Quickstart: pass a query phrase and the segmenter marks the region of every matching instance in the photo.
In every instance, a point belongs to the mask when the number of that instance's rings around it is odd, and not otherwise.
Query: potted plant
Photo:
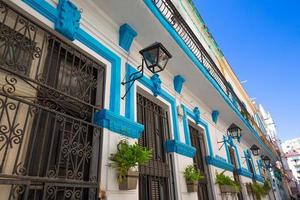
[[[267,195],[270,191],[272,189],[271,184],[269,181],[264,181],[263,187],[264,189],[265,194]]]
[[[118,172],[117,180],[119,184],[119,189],[122,190],[129,190],[136,189],[137,182],[138,178],[138,171],[134,170],[138,165],[142,165],[147,163],[150,159],[152,155],[152,151],[146,148],[141,146],[137,143],[131,144],[129,144],[127,140],[121,140],[118,145],[117,148],[117,152],[111,155],[109,158],[112,162],[110,165],[111,167],[115,168]]]
[[[197,192],[198,188],[198,181],[204,178],[203,174],[202,176],[199,170],[197,169],[192,165],[188,165],[185,169],[184,174],[185,180],[186,178],[187,190],[189,192]]]
[[[251,184],[253,193],[255,194],[257,200],[260,200],[262,196],[263,197],[267,195],[271,189],[270,183],[267,181],[265,181],[264,184],[255,183]]]
[[[221,192],[222,193],[236,193],[240,192],[241,188],[240,184],[233,180],[228,176],[224,175],[225,171],[223,171],[223,172],[219,174],[217,172],[216,179],[216,183],[219,184]]]

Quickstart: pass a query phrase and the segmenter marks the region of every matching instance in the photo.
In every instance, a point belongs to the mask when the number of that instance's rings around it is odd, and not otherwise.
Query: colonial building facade
[[[264,133],[265,129],[257,109],[253,104],[190,0],[53,0],[0,0],[0,183],[0,199],[138,199],[142,200],[155,199],[181,200],[186,199],[255,199],[254,193],[249,187],[249,183],[271,181],[273,167],[280,158],[278,153]],[[119,190],[116,169],[110,167],[109,156],[117,151],[119,142],[124,138],[152,150],[152,157],[146,166],[139,166],[139,180],[136,190]],[[193,165],[205,176],[198,184],[198,192],[187,192],[187,186],[183,173],[188,165]],[[241,192],[223,191],[216,182],[216,175],[223,173],[240,184]],[[152,60],[153,53],[146,48],[153,43],[164,46]],[[158,73],[148,64],[159,60],[165,63],[156,66],[167,67]],[[263,199],[276,199],[272,189]],[[231,135],[231,128],[235,128],[242,135]],[[254,144],[260,151],[257,156],[252,150]],[[148,57],[140,54],[141,49],[148,52]],[[276,195],[277,200],[285,197]]]
[[[291,190],[291,178],[289,175],[289,168],[287,165],[287,160],[284,153],[282,148],[281,147],[281,142],[278,136],[277,132],[276,125],[272,117],[270,112],[265,111],[265,110],[262,105],[259,105],[258,108],[260,114],[262,119],[263,119],[263,126],[265,127],[267,139],[271,142],[276,150],[280,156],[280,161],[276,162],[272,172],[271,174],[272,180],[272,185],[274,192],[276,198],[284,197],[293,196],[293,194]]]
[[[282,143],[282,146],[281,144],[284,154],[284,158],[286,161],[287,168],[289,169],[290,180],[290,187],[292,192],[295,196],[300,195],[300,138],[296,138],[294,139],[288,140]]]

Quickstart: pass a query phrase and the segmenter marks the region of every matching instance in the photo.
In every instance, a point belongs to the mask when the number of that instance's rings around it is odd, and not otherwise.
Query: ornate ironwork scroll
[[[0,190],[1,198],[8,199],[97,199],[97,192],[99,185],[99,175],[102,140],[100,127],[93,124],[93,113],[103,107],[105,68],[77,49],[65,43],[57,36],[42,28],[38,24],[23,16],[0,0]]]
[[[167,111],[160,106],[151,101],[145,97],[137,93],[137,121],[145,126],[144,132],[139,140],[139,144],[148,148],[152,149],[153,154],[151,159],[147,165],[139,166],[140,177],[139,182],[139,195],[140,199],[148,200],[167,200],[174,198],[174,188],[172,184],[173,179],[172,170],[172,159],[170,158],[170,154],[166,154],[164,146],[166,140],[169,139],[168,118]]]

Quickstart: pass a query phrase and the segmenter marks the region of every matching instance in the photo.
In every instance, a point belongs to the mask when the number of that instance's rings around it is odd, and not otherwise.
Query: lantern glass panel
[[[259,155],[259,150],[257,149],[253,150],[252,149],[252,154],[255,156]]]
[[[237,139],[241,137],[241,130],[237,125],[233,124],[228,128],[228,133],[233,139]]]
[[[156,42],[148,47],[147,47],[140,51],[146,64],[146,66],[153,74],[163,71],[168,61],[172,56],[171,55],[165,48],[161,43]]]
[[[145,61],[148,69],[151,71],[151,67],[152,68],[157,65],[158,59],[158,48],[153,48],[155,49],[149,49],[148,51],[144,51],[143,54],[142,54]]]
[[[253,144],[250,149],[251,150],[253,155],[255,156],[259,155],[259,152],[260,148],[254,144]]]
[[[239,138],[240,134],[240,133],[238,129],[234,130],[232,132],[232,137],[235,139]]]
[[[163,49],[160,48],[159,50],[158,61],[158,66],[160,71],[164,70],[165,67],[169,59],[169,56],[165,53]]]
[[[266,166],[270,166],[270,158],[266,156],[263,158],[263,161]]]

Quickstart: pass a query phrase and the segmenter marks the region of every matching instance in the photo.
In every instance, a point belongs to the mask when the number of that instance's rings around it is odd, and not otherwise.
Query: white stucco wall
[[[135,66],[139,65],[141,61],[138,51],[142,48],[140,44],[134,41],[129,54],[118,46],[118,42],[119,32],[118,34],[120,24],[118,24],[106,13],[90,1],[72,0],[77,6],[83,10],[80,27],[86,31],[100,42],[121,57],[121,77],[125,77],[125,65],[127,62]],[[173,78],[175,74],[166,71],[160,74],[162,82],[162,88],[175,98],[177,106],[183,104],[192,111],[197,105],[200,110],[202,119],[207,122],[210,133],[210,137],[214,155],[227,159],[227,156],[224,145],[220,150],[221,144],[218,142],[223,140],[223,136],[230,125],[226,121],[221,114],[216,125],[212,120],[211,115],[213,108],[210,108],[203,102],[202,97],[196,97],[189,89],[184,86],[181,95],[177,94],[173,87]],[[125,137],[104,128],[103,135],[103,145],[101,169],[101,176],[100,189],[106,192],[107,199],[138,199],[138,190],[126,191],[119,191],[116,179],[116,171],[108,166],[109,162],[108,158],[110,154],[116,152],[116,147],[119,141]],[[184,200],[197,199],[197,193],[187,193],[186,184],[183,176],[183,172],[186,166],[193,163],[193,159],[174,153],[173,152],[177,192],[178,200]],[[74,41],[75,44],[104,64],[107,70],[105,94],[105,108],[109,108],[110,86],[111,68],[110,64],[107,60],[78,41]],[[211,174],[205,174],[208,176],[212,186],[212,193],[216,199],[220,199],[220,192],[219,188],[215,183],[215,179],[216,173],[220,173],[224,170],[211,166],[207,166]],[[48,20],[32,9],[24,3],[17,0],[11,0],[15,3],[23,8],[27,12],[33,15],[48,26],[52,28],[54,27],[53,23]],[[238,148],[238,154],[242,167],[247,169],[247,165],[244,161],[244,150],[249,148],[249,144],[242,140],[241,143],[234,141]],[[179,131],[179,137],[182,142],[186,142],[185,137],[182,119],[178,121]],[[147,93],[152,94],[152,92],[140,83],[136,83],[135,90],[139,87]],[[170,104],[161,97],[157,97],[158,101],[168,106],[171,113]],[[125,101],[121,101],[121,115],[125,114]],[[252,181],[246,177],[241,177],[241,181],[243,185]],[[172,115],[170,113],[170,127],[173,127]],[[48,0],[52,5],[56,5],[57,1],[52,0]],[[256,159],[254,157],[255,170],[258,174]],[[125,92],[125,88],[121,86],[121,97]],[[225,172],[228,176],[233,177],[232,172]],[[137,141],[133,139],[127,138],[132,142]],[[172,137],[175,137],[171,128]],[[146,76],[151,75],[147,71]],[[243,187],[243,193],[245,193],[245,187]],[[199,125],[200,128],[204,128]]]

